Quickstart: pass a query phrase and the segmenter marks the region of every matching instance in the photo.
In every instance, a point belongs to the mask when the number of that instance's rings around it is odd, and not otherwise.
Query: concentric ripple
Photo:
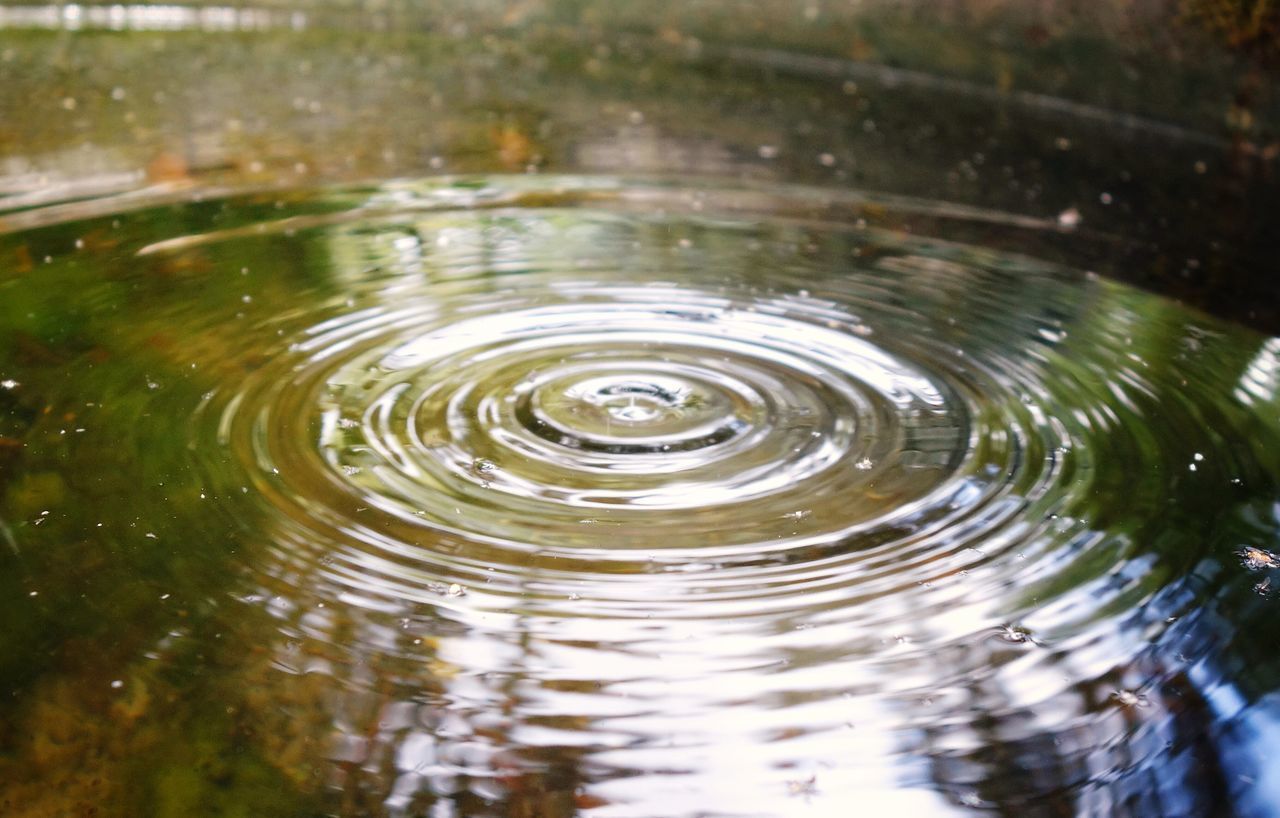
[[[799,536],[829,535],[885,525],[907,505],[943,485],[965,455],[969,411],[962,397],[925,370],[884,352],[853,331],[862,326],[800,301],[737,299],[686,288],[569,283],[530,297],[479,297],[445,318],[433,302],[359,313],[311,328],[295,345],[287,379],[271,376],[269,391],[249,394],[234,407],[253,422],[239,433],[256,444],[260,468],[278,469],[299,493],[316,476],[397,519],[518,549],[565,552],[586,549],[596,559],[636,559],[636,550],[786,548]]]
[[[1160,470],[1173,446],[1146,423],[1162,385],[1115,342],[1137,318],[1122,307],[1103,325],[1088,324],[1085,304],[1105,291],[1081,273],[961,245],[833,222],[785,218],[775,226],[645,214],[658,200],[676,211],[694,201],[677,189],[596,190],[597,209],[519,208],[519,187],[467,190],[468,210],[449,187],[391,187],[375,194],[360,209],[315,220],[307,228],[364,265],[350,272],[340,294],[259,325],[277,351],[231,388],[218,390],[204,411],[218,415],[219,439],[194,445],[229,447],[297,550],[346,567],[333,576],[365,593],[430,602],[451,585],[472,590],[471,607],[505,609],[517,599],[567,611],[591,604],[613,616],[735,617],[837,604],[861,622],[894,622],[905,606],[953,614],[929,626],[964,629],[1021,616],[1018,605],[990,605],[1027,583],[1048,582],[1094,547],[1128,548],[1089,523],[1094,498],[1125,475],[1099,466],[1101,454]],[[748,214],[760,204],[755,193],[711,190],[696,195],[696,209]],[[245,239],[232,230],[148,247],[147,256]],[[1134,504],[1154,502],[1168,486],[1149,480],[1131,488]],[[254,227],[257,235],[298,228],[297,219]],[[771,202],[780,215],[814,205],[800,200]],[[1226,451],[1201,468],[1236,468]],[[1160,407],[1176,426],[1177,405]]]
[[[252,694],[235,704],[266,758],[291,759],[342,792],[340,813],[400,815],[445,798],[463,815],[547,789],[621,816],[787,814],[799,802],[842,815],[858,800],[928,815],[990,803],[1086,813],[1167,795],[1149,780],[1182,754],[1211,728],[1186,708],[1225,706],[1227,648],[1200,635],[1234,614],[1252,616],[1270,591],[1280,481],[1277,343],[1051,260],[983,247],[978,238],[1033,250],[1055,224],[924,203],[809,190],[626,184],[598,178],[447,180],[302,194],[277,207],[262,195],[186,206],[183,236],[146,227],[150,212],[120,216],[132,244],[110,245],[125,296],[149,317],[98,345],[85,344],[82,384],[132,359],[146,369],[89,406],[126,407],[108,429],[133,429],[129,450],[174,448],[154,419],[183,430],[182,465],[148,472],[111,548],[141,539],[178,564],[222,547],[227,588],[199,591],[210,634],[185,646],[185,623],[170,629],[157,657],[191,652]],[[225,633],[255,648],[243,658],[212,650]],[[46,429],[50,459],[80,433]],[[76,411],[27,412],[44,423],[80,421]],[[301,711],[317,733],[293,737]]]

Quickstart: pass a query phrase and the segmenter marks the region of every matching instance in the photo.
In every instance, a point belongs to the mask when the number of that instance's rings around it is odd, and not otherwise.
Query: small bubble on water
[[[773,159],[777,157],[779,153],[779,149],[775,146],[771,145],[760,145],[757,152],[761,159]]]
[[[1113,203],[1113,198],[1111,194],[1107,192],[1102,192],[1099,197],[1099,201],[1104,205],[1109,205]]]
[[[1004,641],[1015,644],[1036,644],[1036,643],[1029,630],[1021,626],[1013,625],[1002,625],[997,631],[997,636]]]
[[[1079,210],[1073,207],[1060,212],[1057,217],[1057,222],[1060,227],[1067,229],[1073,229],[1079,225],[1082,219]]]
[[[836,159],[834,155],[830,153],[821,153],[818,158],[819,163],[825,167],[833,167],[836,163]]]
[[[455,597],[465,596],[466,592],[465,588],[461,585],[457,583],[449,584],[447,591],[448,596]]]
[[[118,679],[111,681],[110,686],[113,689],[121,689],[124,684],[123,680]]]
[[[864,457],[856,462],[854,465],[856,469],[863,470],[870,470],[874,465],[871,459]]]
[[[13,379],[0,380],[0,388],[7,390],[12,390],[16,388],[20,385],[19,382]]]

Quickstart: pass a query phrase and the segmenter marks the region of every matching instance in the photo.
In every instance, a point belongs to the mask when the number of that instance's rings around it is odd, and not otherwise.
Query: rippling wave
[[[1259,337],[1070,267],[972,242],[973,229],[1036,236],[1055,227],[908,201],[872,201],[814,191],[675,187],[554,179],[438,182],[316,194],[274,212],[269,193],[230,203],[241,225],[220,216],[184,235],[147,235],[121,256],[140,270],[187,276],[213,294],[198,303],[149,283],[158,323],[182,328],[173,366],[197,372],[203,397],[187,406],[154,404],[186,425],[186,463],[235,542],[236,597],[268,612],[269,626],[229,625],[269,646],[270,666],[244,674],[264,691],[243,712],[274,725],[304,676],[324,678],[321,753],[346,773],[328,783],[395,815],[444,797],[460,807],[551,792],[605,815],[785,814],[792,799],[812,811],[848,814],[849,804],[931,811],[1017,805],[1100,814],[1199,814],[1203,793],[1237,791],[1205,736],[1221,658],[1197,640],[1205,599],[1262,601],[1234,551],[1274,534],[1263,502],[1276,487],[1275,350]],[[1145,777],[1179,764],[1218,783],[1173,788]],[[292,272],[258,261],[304,258]]]

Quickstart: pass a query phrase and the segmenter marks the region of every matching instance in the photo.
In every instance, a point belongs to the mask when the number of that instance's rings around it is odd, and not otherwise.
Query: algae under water
[[[195,201],[181,195],[14,211],[0,240],[0,602],[3,606],[0,801],[4,814],[203,815],[744,815],[1021,810],[1036,814],[1272,814],[1280,782],[1265,747],[1280,731],[1280,671],[1273,634],[1280,504],[1280,341],[1069,266],[1052,251],[1059,226],[982,211],[799,187],[641,183],[597,177],[489,177],[302,190],[263,190]],[[1006,250],[982,244],[997,229]]]

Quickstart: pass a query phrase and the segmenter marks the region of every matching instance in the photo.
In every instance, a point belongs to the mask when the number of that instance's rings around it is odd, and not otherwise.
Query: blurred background
[[[0,204],[9,209],[70,197],[159,186],[281,185],[474,172],[675,174],[803,183],[907,195],[1053,219],[1116,239],[1083,266],[1182,297],[1238,319],[1276,329],[1275,232],[1280,13],[1269,0],[1000,0],[767,2],[760,0],[625,3],[545,0],[415,3],[322,1],[309,3],[0,5]]]

